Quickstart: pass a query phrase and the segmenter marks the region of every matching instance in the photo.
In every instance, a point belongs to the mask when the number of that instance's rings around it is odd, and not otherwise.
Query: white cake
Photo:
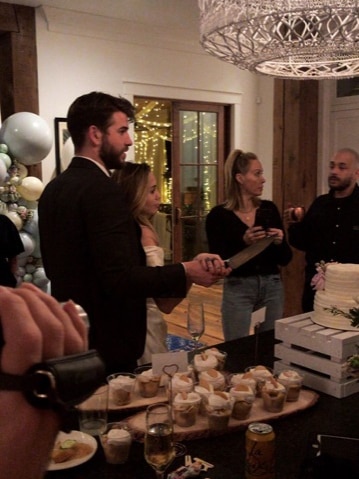
[[[351,326],[351,319],[346,317],[341,314],[333,314],[333,308],[348,314],[350,309],[355,308],[359,308],[359,264],[348,264],[334,263],[326,265],[325,276],[325,285],[324,290],[316,291],[314,302],[314,310],[311,317],[314,322],[325,327],[337,329],[359,331],[359,328]]]

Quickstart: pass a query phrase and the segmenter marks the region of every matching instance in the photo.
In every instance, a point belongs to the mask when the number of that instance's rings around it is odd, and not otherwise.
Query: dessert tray
[[[286,402],[282,412],[276,413],[271,413],[264,410],[262,404],[262,399],[258,398],[254,401],[252,409],[248,418],[244,420],[237,420],[231,417],[227,428],[221,431],[208,429],[208,420],[206,416],[198,415],[195,425],[188,427],[181,427],[174,424],[174,441],[190,440],[224,434],[246,428],[249,423],[256,422],[263,422],[280,418],[306,409],[312,406],[317,402],[319,395],[313,391],[302,388],[298,401],[292,402]],[[142,442],[144,438],[145,430],[145,410],[127,418],[126,421],[132,432],[135,440]],[[157,402],[159,401],[157,396]]]

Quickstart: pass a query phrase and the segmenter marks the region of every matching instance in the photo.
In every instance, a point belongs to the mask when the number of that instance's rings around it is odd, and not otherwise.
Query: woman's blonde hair
[[[246,174],[250,167],[250,161],[258,159],[256,155],[250,152],[244,152],[238,149],[234,149],[228,156],[225,162],[224,169],[225,191],[226,197],[225,208],[231,210],[235,210],[243,208],[243,198],[240,184],[236,179],[236,174],[240,173],[242,174]],[[254,198],[252,199],[254,206],[258,206],[260,202],[260,198]]]
[[[147,226],[157,235],[150,218],[143,213],[144,206],[146,202],[148,193],[148,180],[151,169],[147,163],[139,163],[125,162],[120,169],[114,171],[111,178],[116,182],[121,185],[121,189],[126,200],[134,217],[139,224]]]

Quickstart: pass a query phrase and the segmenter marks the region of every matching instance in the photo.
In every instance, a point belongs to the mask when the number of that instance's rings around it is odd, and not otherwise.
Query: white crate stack
[[[326,328],[316,324],[310,319],[310,312],[299,315],[275,321],[275,338],[281,342],[275,345],[275,357],[279,359],[274,363],[274,369],[276,373],[288,368],[293,369],[304,375],[304,385],[312,389],[320,391],[337,398],[343,398],[359,391],[359,380],[349,376],[344,366],[348,357],[358,352],[356,345],[359,345],[359,332],[348,331]]]

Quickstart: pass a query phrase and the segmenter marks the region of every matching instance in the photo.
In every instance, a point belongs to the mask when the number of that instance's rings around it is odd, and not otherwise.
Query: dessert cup
[[[178,426],[183,427],[189,427],[195,424],[199,409],[201,401],[201,397],[197,393],[193,392],[187,393],[183,392],[175,395],[173,402],[173,413],[175,422]]]
[[[195,385],[194,390],[200,396],[201,400],[201,402],[199,408],[199,414],[205,416],[207,415],[207,411],[208,399],[209,395],[213,393],[214,391],[213,386],[206,381],[204,380],[200,380],[198,384]]]
[[[238,384],[230,389],[229,393],[233,400],[232,415],[233,418],[239,420],[243,420],[248,418],[252,409],[253,404],[255,399],[255,393],[249,385],[242,384]]]
[[[209,354],[205,351],[203,351],[199,353],[194,355],[193,362],[193,366],[196,373],[198,374],[204,371],[206,371],[210,369],[216,369],[218,366],[218,361],[217,357],[213,354]]]
[[[223,351],[221,351],[214,347],[210,348],[205,350],[206,355],[207,354],[215,356],[218,362],[217,366],[214,368],[220,371],[222,371],[225,369],[225,365],[227,357],[227,353]]]
[[[281,384],[274,379],[269,380],[265,382],[262,388],[261,393],[263,401],[263,406],[265,410],[269,412],[273,412],[277,413],[283,410],[287,395],[285,386]]]
[[[207,410],[208,426],[209,429],[218,431],[225,430],[228,426],[229,421],[232,411],[232,406],[233,402],[229,394],[225,392],[221,391],[215,391],[214,393],[209,395],[208,400]]]
[[[243,385],[250,386],[252,389],[254,393],[256,393],[257,387],[257,380],[256,380],[251,372],[247,372],[243,373],[234,373],[230,375],[228,380],[230,387],[234,387],[237,385]]]
[[[154,375],[151,366],[141,366],[136,368],[134,372],[136,376],[136,379],[138,387],[138,391],[141,396],[145,398],[150,398],[155,397],[158,393],[160,385],[161,377],[160,375]]]
[[[208,383],[212,385],[214,390],[217,391],[224,391],[226,388],[226,380],[224,375],[219,371],[215,369],[209,369],[211,370],[204,371],[199,374],[199,380],[204,380]]]
[[[281,384],[285,386],[287,394],[286,401],[290,402],[294,402],[298,400],[302,386],[303,382],[303,377],[297,371],[293,370],[284,370],[278,375],[277,381]]]
[[[250,366],[245,369],[245,372],[250,372],[256,380],[257,381],[256,386],[256,393],[257,397],[261,397],[261,391],[263,384],[264,386],[265,381],[269,380],[274,377],[273,376],[273,371],[272,369],[262,365],[259,365],[255,366]]]
[[[172,392],[172,398],[174,398],[177,394],[182,392],[189,393],[193,391],[194,387],[194,383],[192,377],[186,374],[176,373],[172,378],[171,382],[167,386],[167,393],[169,400]]]
[[[122,406],[130,403],[132,399],[136,381],[136,377],[133,373],[121,372],[119,373],[115,373],[107,377],[107,381],[109,385],[110,393],[110,397],[115,405]]]
[[[132,441],[132,437],[128,428],[123,423],[117,422],[112,423],[108,423],[106,429],[100,436],[100,440],[103,448],[107,463],[112,464],[122,464],[126,462],[128,458]]]

